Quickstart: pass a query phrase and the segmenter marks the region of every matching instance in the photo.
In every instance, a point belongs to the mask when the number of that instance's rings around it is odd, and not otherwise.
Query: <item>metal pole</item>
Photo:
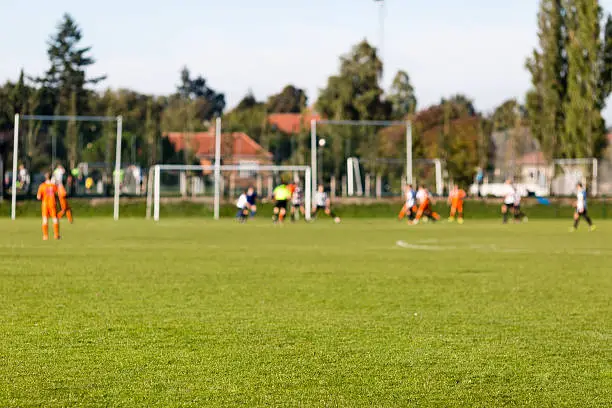
[[[151,217],[152,204],[154,184],[154,168],[150,168],[148,173],[147,182],[147,186],[146,209],[146,219],[150,219]]]
[[[379,31],[380,29],[379,37],[380,35],[379,42],[380,40],[379,47],[379,56],[380,60],[383,64],[383,74],[381,80],[384,78],[384,50],[385,28],[384,30],[385,22],[385,0],[375,0],[380,3],[379,12],[379,25],[380,23]]]
[[[311,186],[312,192],[316,191],[317,175],[318,177],[317,170],[317,126],[317,122],[314,118],[311,122],[311,182]]]
[[[13,151],[13,156],[12,179],[12,191],[11,214],[11,219],[15,221],[16,215],[16,207],[17,185],[17,173],[18,151],[19,130],[20,122],[20,118],[19,114],[15,114],[14,137],[13,144],[14,142]]]
[[[410,121],[406,122],[407,129],[406,134],[406,141],[407,147],[406,151],[407,167],[407,177],[406,179],[408,184],[413,184],[413,164],[412,141],[412,126]]]
[[[593,159],[592,179],[593,189],[593,196],[597,196],[598,194],[598,161],[597,159]]]
[[[154,192],[154,201],[153,205],[154,207],[153,214],[154,221],[159,221],[160,207],[160,183],[161,185],[160,178],[160,166],[156,164],[154,172],[154,184],[153,188]]]
[[[120,175],[121,167],[121,156],[122,134],[122,116],[118,116],[117,119],[116,151],[115,171],[114,182],[114,219],[116,222],[119,218],[119,209],[120,191],[121,179]]]
[[[214,219],[218,220],[220,216],[220,176],[221,154],[221,117],[216,118],[215,141],[215,158],[214,181]]]
[[[353,196],[354,194],[354,176],[353,171],[354,173],[353,158],[348,157],[347,162],[347,182],[348,186],[347,193],[348,191],[348,196]]]
[[[308,222],[311,218],[312,200],[312,192],[311,169],[307,168],[305,172],[305,190],[306,188],[305,195],[305,217]]]

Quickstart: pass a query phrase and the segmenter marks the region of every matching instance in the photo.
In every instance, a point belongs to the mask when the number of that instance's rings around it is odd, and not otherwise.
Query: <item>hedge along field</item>
[[[386,200],[382,202],[355,203],[334,205],[334,209],[341,217],[358,218],[395,218],[403,203],[398,200],[392,201]],[[571,199],[551,200],[551,205],[542,205],[532,198],[522,201],[522,208],[529,218],[542,219],[570,218],[574,211],[571,205]],[[213,204],[176,199],[171,202],[163,202],[160,209],[160,217],[213,217]],[[97,200],[77,198],[69,200],[76,217],[112,217],[113,211],[113,201],[108,199]],[[492,219],[500,217],[500,200],[467,200],[465,206],[465,219]],[[146,206],[144,199],[122,198],[120,206],[120,217],[135,218],[145,218]],[[612,200],[606,199],[590,200],[589,207],[589,213],[596,219],[606,219],[612,215]],[[18,201],[17,210],[17,217],[38,217],[40,213],[40,203],[34,200]],[[221,206],[220,213],[222,217],[232,217],[236,214],[234,204],[227,203]],[[448,216],[449,210],[445,199],[439,199],[434,208],[444,217]],[[261,216],[267,216],[272,214],[272,203],[260,203],[257,210]],[[10,213],[10,199],[5,199],[0,205],[0,216],[8,217]]]

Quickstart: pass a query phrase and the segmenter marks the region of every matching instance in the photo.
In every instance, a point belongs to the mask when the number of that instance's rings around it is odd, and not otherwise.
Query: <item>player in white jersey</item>
[[[520,222],[522,221],[527,222],[528,219],[524,213],[523,213],[521,208],[522,192],[517,186],[513,186],[514,190],[515,190],[513,208],[514,218],[516,222]]]
[[[290,213],[292,222],[299,220],[300,214],[305,217],[305,211],[303,195],[302,189],[299,185],[295,185],[292,192]]]
[[[578,183],[576,189],[576,197],[577,199],[575,203],[574,224],[571,230],[572,232],[577,230],[580,218],[584,218],[589,225],[589,230],[593,232],[596,228],[588,214],[587,203],[587,192],[582,183]]]
[[[416,199],[418,204],[418,208],[414,223],[417,224],[419,223],[421,218],[425,216],[427,220],[438,221],[440,218],[439,214],[433,211],[433,198],[425,185],[421,185],[416,195]]]
[[[413,185],[407,185],[405,191],[405,202],[398,216],[398,219],[401,220],[405,217],[407,217],[409,222],[413,222],[412,221],[416,215],[417,210],[416,199],[416,193],[412,186]]]
[[[244,191],[239,197],[236,203],[237,211],[236,217],[238,221],[242,223],[246,222],[247,218],[248,218],[250,205],[249,205],[246,191]]]
[[[323,185],[319,185],[317,191],[314,196],[314,201],[313,218],[316,218],[317,214],[321,211],[333,218],[335,223],[340,223],[340,218],[335,215],[331,208],[331,201],[324,189]]]
[[[501,210],[503,217],[503,222],[505,225],[508,221],[509,211],[514,208],[514,205],[516,197],[516,192],[512,184],[512,180],[507,179],[504,185],[503,196],[503,202]]]

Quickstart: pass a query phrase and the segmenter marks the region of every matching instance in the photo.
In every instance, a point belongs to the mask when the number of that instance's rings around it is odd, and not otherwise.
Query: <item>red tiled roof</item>
[[[214,132],[169,132],[164,135],[170,142],[176,152],[182,150],[187,146],[186,141],[190,141],[192,149],[196,150],[196,156],[201,158],[214,156],[215,138]],[[241,132],[234,132],[232,133],[223,133],[221,137],[222,155],[226,156],[229,154],[223,151],[230,142],[232,147],[231,156],[238,157],[249,157],[264,156],[271,159],[272,155],[245,133]]]
[[[305,129],[309,129],[311,119],[320,120],[321,116],[311,111],[307,111],[303,113],[284,113],[270,114],[268,117],[268,123],[273,126],[275,126],[282,132],[288,134],[295,134]]]

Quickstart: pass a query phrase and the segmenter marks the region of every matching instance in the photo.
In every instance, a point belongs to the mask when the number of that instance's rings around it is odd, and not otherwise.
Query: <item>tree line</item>
[[[375,48],[364,40],[340,57],[340,70],[329,77],[312,106],[321,116],[331,119],[360,120],[412,120],[414,134],[413,149],[416,157],[445,159],[450,177],[464,183],[470,182],[477,167],[484,169],[492,166],[491,133],[528,127],[548,158],[600,156],[606,146],[605,125],[601,113],[612,90],[612,19],[608,14],[605,24],[599,2],[595,0],[541,0],[539,21],[539,45],[526,62],[533,84],[526,97],[525,107],[511,98],[489,114],[480,113],[466,95],[452,95],[429,107],[419,110],[414,86],[407,71],[396,72],[389,90],[382,89],[381,79],[384,68]],[[169,131],[191,132],[207,130],[215,117],[223,116],[224,131],[243,131],[272,153],[276,163],[304,164],[309,162],[309,130],[306,126],[286,135],[267,120],[274,113],[303,113],[309,108],[306,91],[290,84],[263,102],[249,92],[233,109],[226,111],[225,95],[211,86],[206,79],[185,67],[180,71],[177,88],[171,95],[153,96],[126,89],[96,91],[91,87],[104,83],[105,77],[89,77],[87,71],[95,62],[91,47],[82,46],[82,30],[70,15],[65,13],[48,42],[49,69],[40,77],[32,77],[22,71],[18,79],[0,86],[0,134],[12,131],[14,114],[124,116],[124,161],[145,167],[162,162],[196,162],[194,152],[185,151],[177,153],[162,135]],[[34,170],[50,165],[51,135],[58,135],[55,154],[73,168],[78,162],[111,163],[114,152],[114,123],[66,122],[26,122],[22,128],[21,160]],[[401,175],[403,166],[398,165],[405,151],[405,128],[398,126],[379,129],[328,126],[319,130],[328,143],[321,153],[322,170],[329,175],[342,176],[344,159],[358,155],[369,172]],[[5,142],[5,157],[10,150]]]

